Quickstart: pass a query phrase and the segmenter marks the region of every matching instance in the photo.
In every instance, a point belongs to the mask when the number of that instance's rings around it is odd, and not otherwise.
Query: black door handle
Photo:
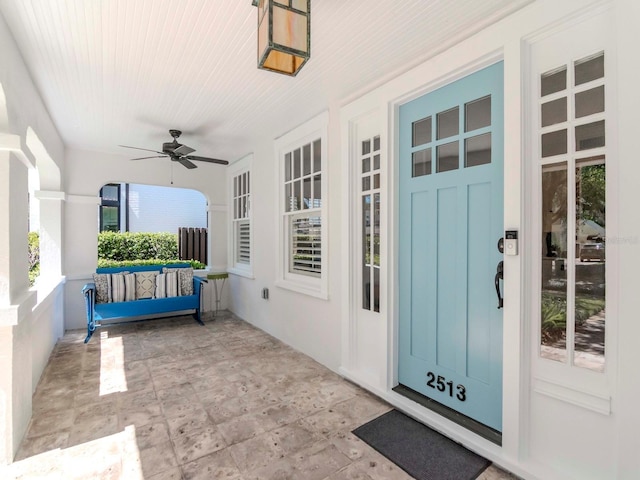
[[[498,309],[503,308],[503,298],[501,292],[500,286],[500,282],[503,278],[503,261],[500,261],[497,265],[497,270],[495,276],[495,287],[498,299]]]

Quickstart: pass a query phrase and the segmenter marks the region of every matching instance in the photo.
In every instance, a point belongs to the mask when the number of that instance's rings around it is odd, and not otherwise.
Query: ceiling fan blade
[[[160,156],[156,156],[142,157],[130,159],[131,160],[139,160],[155,158],[165,158],[166,156],[167,155],[162,155]]]
[[[130,146],[122,145],[117,145],[121,147],[134,149],[148,151],[160,154],[163,154],[164,152],[157,151],[144,148]]]
[[[177,155],[182,156],[187,155],[195,151],[196,150],[192,148],[185,145],[182,145],[177,148],[173,150],[173,153]]]
[[[145,157],[131,158],[128,160],[146,160],[148,158],[164,158],[167,156],[165,155],[156,155],[158,156],[150,157]]]
[[[191,155],[183,157],[190,160],[202,161],[204,162],[215,163],[224,165],[228,165],[229,163],[228,161],[224,160],[211,158],[198,156],[192,156]]]
[[[177,160],[177,161],[187,168],[189,169],[193,169],[198,167],[195,164],[184,158],[181,158]]]

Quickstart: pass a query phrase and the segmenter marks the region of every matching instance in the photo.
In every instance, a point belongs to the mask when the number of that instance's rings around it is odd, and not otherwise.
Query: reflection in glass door
[[[540,76],[541,205],[541,297],[540,355],[545,358],[600,372],[604,371],[605,351],[606,180],[605,91],[604,52],[600,52],[546,72]]]
[[[380,137],[376,136],[361,142],[360,168],[361,184],[362,259],[362,309],[380,313],[380,197],[381,193]]]

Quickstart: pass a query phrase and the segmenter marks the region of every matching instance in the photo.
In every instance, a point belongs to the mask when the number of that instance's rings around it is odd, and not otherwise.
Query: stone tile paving
[[[83,344],[84,332],[68,332],[56,345],[33,398],[33,418],[13,464],[0,471],[2,479],[81,479],[168,480],[231,479],[378,480],[411,479],[406,473],[350,433],[352,429],[387,411],[392,407],[305,356],[231,314],[223,312],[202,327],[185,317],[112,326],[98,331],[88,345]],[[516,478],[492,466],[480,476],[480,480],[502,480]]]

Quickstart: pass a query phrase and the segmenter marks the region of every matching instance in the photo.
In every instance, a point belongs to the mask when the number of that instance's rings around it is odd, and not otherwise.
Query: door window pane
[[[541,126],[544,127],[567,121],[567,97],[563,97],[558,99],[542,104],[541,111]]]
[[[600,121],[576,127],[575,129],[576,145],[576,150],[578,151],[591,149],[605,146],[605,121]]]
[[[548,72],[541,75],[541,96],[544,96],[561,91],[566,89],[567,77],[566,65],[558,69]]]
[[[541,138],[542,142],[542,157],[548,157],[567,153],[567,130],[565,129],[559,131],[543,134]]]
[[[604,345],[605,329],[605,279],[606,241],[605,196],[606,173],[603,156],[576,160],[576,254],[578,258],[576,264],[574,365],[600,372],[604,371],[605,349]]]
[[[491,95],[483,98],[470,102],[465,105],[465,132],[467,132],[480,128],[488,126],[491,124]]]
[[[412,146],[417,146],[432,142],[432,120],[431,116],[426,118],[415,122],[413,122],[412,142]]]
[[[566,163],[542,167],[542,240],[541,263],[542,278],[541,283],[541,356],[553,360],[566,361],[567,283],[567,167]]]
[[[575,117],[578,118],[605,111],[604,110],[605,102],[605,97],[604,86],[601,86],[581,92],[575,94]]]
[[[415,177],[432,174],[432,169],[431,165],[432,161],[431,158],[432,154],[431,151],[431,147],[427,149],[418,151],[412,154],[412,177]]]
[[[365,173],[370,172],[371,168],[371,161],[370,157],[366,157],[362,159],[362,173]]]
[[[491,163],[491,133],[471,137],[465,140],[465,167],[471,167]]]
[[[574,66],[575,70],[575,84],[576,86],[604,77],[604,53],[599,53],[599,54],[576,61]]]
[[[459,131],[459,106],[437,114],[437,139],[447,138],[453,136],[458,135]]]
[[[371,195],[364,195],[362,198],[362,230],[363,234],[362,238],[363,242],[362,249],[363,254],[362,263],[363,267],[362,269],[363,277],[362,281],[363,295],[363,309],[369,310],[371,307],[371,252],[371,223],[372,219],[371,204]]]
[[[441,145],[437,147],[437,173],[458,169],[459,163],[459,142],[455,141],[447,144]]]

